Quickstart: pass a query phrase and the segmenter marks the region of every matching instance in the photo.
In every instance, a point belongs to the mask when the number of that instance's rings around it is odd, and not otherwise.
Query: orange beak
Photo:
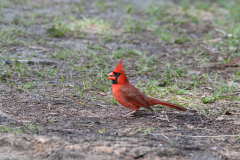
[[[112,72],[111,72],[106,76],[110,76],[106,79],[115,80],[116,79],[115,74]]]

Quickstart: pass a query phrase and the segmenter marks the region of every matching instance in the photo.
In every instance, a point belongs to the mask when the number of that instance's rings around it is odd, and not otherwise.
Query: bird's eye
[[[119,73],[115,73],[119,76],[121,74]]]

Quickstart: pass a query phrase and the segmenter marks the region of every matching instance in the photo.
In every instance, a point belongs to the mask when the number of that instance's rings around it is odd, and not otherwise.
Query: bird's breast
[[[115,97],[119,94],[120,88],[120,86],[116,84],[113,84],[112,87],[112,92],[115,98],[117,98]]]

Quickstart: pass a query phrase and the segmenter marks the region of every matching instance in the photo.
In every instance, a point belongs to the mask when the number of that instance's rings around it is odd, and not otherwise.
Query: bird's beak
[[[112,72],[111,72],[106,76],[110,76],[106,79],[115,80],[116,80],[115,74]]]

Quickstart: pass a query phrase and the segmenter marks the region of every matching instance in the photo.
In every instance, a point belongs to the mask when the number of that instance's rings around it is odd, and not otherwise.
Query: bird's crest
[[[122,64],[122,60],[120,60],[120,61],[113,71],[114,72],[119,73],[124,72]]]

